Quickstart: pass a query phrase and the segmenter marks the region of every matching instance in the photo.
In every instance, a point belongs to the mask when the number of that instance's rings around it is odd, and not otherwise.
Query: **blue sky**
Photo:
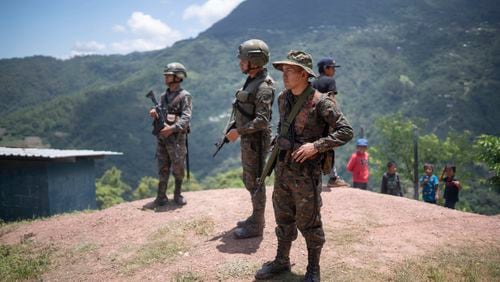
[[[124,54],[136,51],[146,51],[164,48],[179,40],[195,36],[232,11],[242,0],[81,0],[0,0],[0,58],[22,57],[36,55],[46,55],[65,59],[76,55],[93,54]]]

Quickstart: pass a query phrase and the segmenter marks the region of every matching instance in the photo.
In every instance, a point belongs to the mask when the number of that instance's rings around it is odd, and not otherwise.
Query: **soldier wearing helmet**
[[[269,60],[269,48],[264,41],[257,39],[252,39],[242,43],[239,48],[240,71],[248,76],[243,87],[236,92],[233,108],[233,114],[235,127],[227,133],[226,137],[231,143],[240,138],[241,150],[241,159],[243,170],[242,178],[246,188],[250,192],[252,207],[252,214],[245,220],[238,222],[234,234],[235,238],[239,239],[262,236],[265,222],[264,217],[266,198],[265,185],[256,183],[261,174],[270,144],[271,130],[270,125],[275,88],[274,84],[265,67]]]
[[[167,204],[168,200],[166,193],[169,176],[171,171],[175,179],[174,200],[176,205],[186,205],[186,199],[181,195],[182,183],[184,178],[186,157],[187,153],[187,135],[189,131],[192,108],[192,98],[190,93],[181,87],[181,84],[187,76],[186,68],[180,63],[174,62],[168,64],[164,70],[164,77],[167,88],[160,98],[160,106],[164,108],[166,115],[164,119],[166,122],[165,126],[160,132],[157,139],[156,155],[158,163],[159,182],[158,187],[157,196],[150,208],[153,208]],[[149,113],[152,118],[157,119],[159,114],[153,109]]]

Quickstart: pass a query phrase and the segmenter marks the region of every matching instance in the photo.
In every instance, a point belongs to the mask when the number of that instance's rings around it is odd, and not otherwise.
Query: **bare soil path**
[[[267,188],[266,229],[263,237],[243,240],[233,240],[232,233],[236,221],[246,218],[250,212],[249,193],[242,189],[213,190],[184,193],[189,203],[181,208],[171,204],[156,212],[141,209],[150,199],[121,204],[102,211],[68,214],[17,225],[7,230],[0,230],[0,244],[17,244],[28,239],[36,246],[50,246],[54,251],[54,260],[50,270],[42,276],[42,280],[57,281],[146,281],[253,281],[253,273],[264,262],[274,258],[276,246],[274,217],[271,200],[272,188]],[[457,211],[417,201],[348,188],[323,190],[322,216],[327,239],[322,255],[322,277],[324,281],[353,280],[380,280],[397,267],[412,259],[431,254],[437,250],[469,247],[500,250],[500,216],[491,217]],[[291,248],[292,273],[283,280],[298,280],[302,278],[307,262],[307,254],[304,239],[300,235]]]

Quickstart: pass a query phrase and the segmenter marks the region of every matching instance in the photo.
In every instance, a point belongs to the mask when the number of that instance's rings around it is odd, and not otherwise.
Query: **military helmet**
[[[187,72],[185,67],[181,63],[175,62],[174,62],[167,64],[167,65],[164,70],[164,75],[170,74],[174,74],[177,78],[183,79],[187,77]]]
[[[264,41],[257,39],[251,39],[242,43],[239,47],[239,53],[238,58],[248,60],[251,64],[256,66],[261,67],[267,64],[269,60],[269,53],[270,55],[269,49],[267,45]]]

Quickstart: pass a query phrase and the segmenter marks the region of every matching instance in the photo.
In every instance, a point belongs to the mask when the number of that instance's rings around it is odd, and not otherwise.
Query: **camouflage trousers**
[[[298,236],[297,227],[305,238],[308,249],[314,249],[321,248],[325,242],[325,238],[321,220],[320,209],[322,205],[321,194],[321,171],[319,165],[311,167],[295,163],[291,166],[289,162],[278,161],[275,170],[275,179],[273,195],[273,205],[277,227],[275,231],[278,239],[284,241],[294,241]]]
[[[185,164],[187,148],[186,147],[186,134],[180,133],[175,133],[166,138],[162,136],[157,139],[156,157],[157,159],[159,180],[161,185],[165,185],[165,190],[169,177],[171,170],[174,177],[177,181],[182,181],[185,173]]]
[[[264,184],[258,185],[257,180],[265,164],[270,144],[270,134],[263,132],[245,136],[241,136],[241,159],[243,171],[242,177],[245,187],[250,193],[252,198],[252,202],[254,210],[261,210],[265,209],[266,197]],[[259,189],[257,193],[255,192]]]

